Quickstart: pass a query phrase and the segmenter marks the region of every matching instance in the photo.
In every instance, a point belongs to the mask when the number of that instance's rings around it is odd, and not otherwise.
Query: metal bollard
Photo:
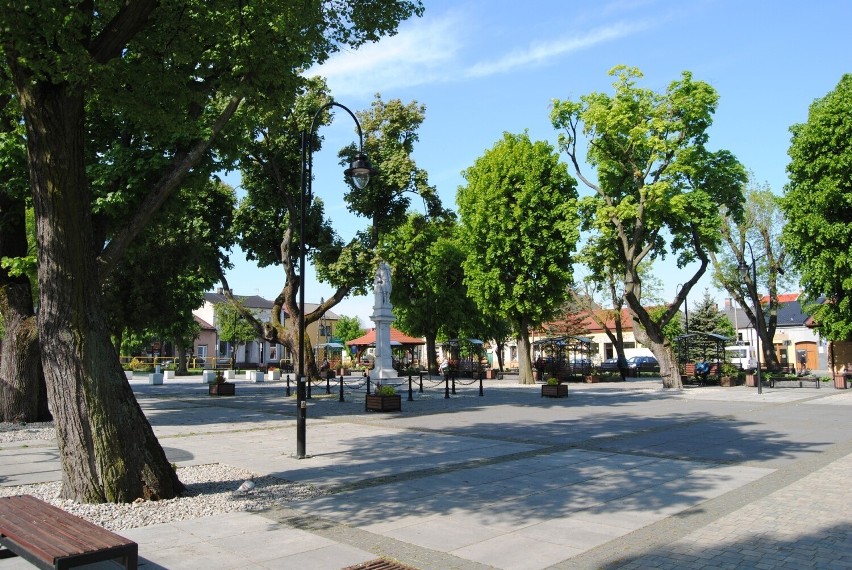
[[[422,395],[423,391],[423,374],[422,370],[419,374],[419,391]]]
[[[291,396],[290,380],[290,376],[289,372],[286,376],[286,396]]]
[[[329,395],[330,393],[330,376],[328,373],[328,371],[326,371],[326,394]]]
[[[306,384],[306,398],[304,399],[312,399],[312,395],[311,391],[312,387],[312,379],[310,376],[306,375],[304,379],[304,380]]]
[[[412,376],[413,375],[409,374],[408,379],[408,400],[406,401],[414,401],[413,396],[412,380]]]
[[[365,407],[365,411],[367,411],[368,410],[367,405],[367,400],[366,396],[370,396],[370,377],[365,372],[366,382],[366,386]]]
[[[484,396],[483,387],[483,376],[484,375],[480,374],[479,379],[479,396]]]
[[[445,373],[445,394],[444,398],[446,399],[450,399],[449,390],[449,373]]]
[[[452,373],[452,394],[455,395],[456,395],[456,379],[457,375],[456,373]]]
[[[343,374],[341,374],[339,380],[339,402],[344,402],[344,381]]]

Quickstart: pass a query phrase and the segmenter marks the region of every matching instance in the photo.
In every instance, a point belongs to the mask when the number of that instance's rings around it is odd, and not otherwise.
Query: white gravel
[[[0,444],[29,440],[55,440],[56,438],[53,422],[27,423],[6,423],[0,423]]]
[[[312,486],[268,476],[261,476],[244,469],[222,464],[208,464],[178,468],[178,477],[187,488],[183,497],[160,501],[142,501],[131,504],[83,504],[59,498],[61,482],[53,482],[7,487],[0,487],[0,496],[29,494],[110,530],[116,531],[237,511],[259,511],[276,505],[327,494],[322,490]],[[52,424],[16,424],[0,423],[0,444],[18,441],[41,439],[56,439]],[[247,479],[252,479],[256,486],[248,493],[237,493],[236,489]]]

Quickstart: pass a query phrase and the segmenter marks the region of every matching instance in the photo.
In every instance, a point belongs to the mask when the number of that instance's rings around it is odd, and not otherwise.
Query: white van
[[[755,370],[757,363],[752,347],[738,345],[736,346],[729,346],[725,348],[726,356],[727,361],[744,370]]]

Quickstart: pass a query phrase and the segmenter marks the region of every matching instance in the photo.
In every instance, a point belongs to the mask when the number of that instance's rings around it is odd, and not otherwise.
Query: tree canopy
[[[720,211],[726,208],[736,220],[740,217],[745,171],[734,156],[726,150],[711,151],[707,148],[708,132],[718,100],[717,92],[706,83],[693,80],[691,73],[685,72],[662,93],[639,87],[636,82],[643,76],[638,69],[619,65],[610,72],[615,78],[613,95],[595,92],[582,96],[578,101],[554,100],[551,117],[554,127],[560,131],[560,146],[568,155],[579,178],[593,193],[579,201],[583,228],[596,234],[599,245],[616,251],[619,273],[623,275],[625,300],[638,326],[633,328],[639,340],[650,347],[660,362],[664,386],[680,387],[680,380],[673,348],[663,332],[664,327],[677,313],[691,289],[705,272],[709,264],[708,251],[718,248],[722,221]],[[665,311],[653,316],[645,307],[639,265],[674,254],[680,268],[697,261],[697,269]],[[577,143],[581,136],[589,140],[586,161],[596,172],[596,180],[584,175]]]
[[[779,285],[792,281],[793,272],[781,236],[786,221],[781,210],[779,199],[768,186],[758,184],[751,177],[744,194],[745,200],[742,218],[736,221],[724,211],[724,223],[721,229],[723,245],[718,252],[709,252],[714,267],[713,276],[714,282],[729,293],[743,309],[761,340],[762,358],[769,368],[777,368],[778,359],[773,340],[777,325]],[[751,268],[753,260],[755,264],[757,283],[751,270],[742,275],[740,269],[744,265]],[[763,290],[768,295],[768,302],[764,300]]]
[[[477,310],[467,293],[462,266],[465,254],[458,240],[458,225],[454,216],[441,216],[434,218],[418,213],[409,213],[405,223],[382,237],[382,257],[393,266],[393,279],[394,285],[391,295],[396,321],[396,327],[411,335],[425,337],[428,367],[437,372],[436,341],[438,337],[453,338],[469,332],[471,317]]]
[[[852,340],[852,212],[852,74],[845,74],[835,89],[811,105],[806,123],[791,126],[792,139],[789,151],[790,159],[787,169],[789,176],[782,203],[787,219],[783,237],[794,265],[800,273],[804,294],[804,305],[817,321],[822,336],[830,340]]]
[[[528,331],[554,315],[566,297],[568,287],[572,281],[572,256],[579,238],[576,204],[576,183],[552,146],[542,141],[532,142],[527,134],[505,134],[499,141],[463,173],[467,184],[458,189],[457,198],[461,222],[461,242],[466,251],[464,264],[465,280],[469,293],[481,312],[510,319],[519,335],[519,368],[522,382],[533,382]]]
[[[0,2],[0,81],[13,85],[12,96],[20,107],[17,120],[25,126],[28,167],[37,229],[39,294],[38,336],[63,465],[63,497],[90,502],[172,498],[184,489],[133,397],[108,334],[100,287],[169,196],[191,177],[208,178],[212,171],[232,165],[244,141],[251,138],[257,112],[291,106],[304,82],[303,70],[342,48],[356,46],[394,32],[401,20],[423,12],[418,0],[365,0],[310,3],[277,0],[225,3],[191,0],[177,4],[154,0],[74,2],[47,0],[38,3]]]

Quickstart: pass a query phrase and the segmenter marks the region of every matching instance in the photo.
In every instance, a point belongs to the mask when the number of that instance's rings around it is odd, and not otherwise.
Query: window
[[[207,356],[207,346],[206,344],[204,345],[198,345],[196,351],[197,356],[201,358],[206,358]]]

